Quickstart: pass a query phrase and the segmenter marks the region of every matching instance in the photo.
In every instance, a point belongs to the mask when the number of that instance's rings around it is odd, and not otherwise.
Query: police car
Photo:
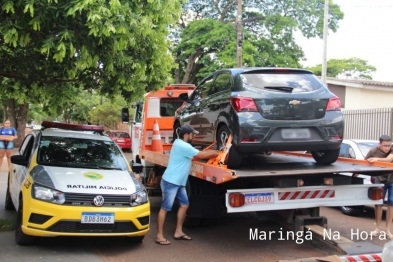
[[[150,207],[147,191],[136,177],[119,147],[108,137],[101,135],[104,130],[102,126],[76,125],[43,121],[41,130],[33,130],[25,138],[17,153],[10,158],[12,163],[8,176],[8,183],[5,202],[6,209],[17,209],[17,214],[15,236],[16,243],[20,245],[31,244],[36,237],[69,236],[128,236],[132,240],[141,241],[149,231]]]

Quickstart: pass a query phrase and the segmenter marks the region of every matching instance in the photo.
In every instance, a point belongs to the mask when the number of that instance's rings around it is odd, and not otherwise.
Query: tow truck
[[[217,148],[215,143],[200,150],[220,150],[219,157],[205,161],[193,159],[190,174],[186,188],[188,193],[190,204],[187,215],[185,226],[200,226],[214,219],[218,219],[224,213],[255,212],[259,215],[270,217],[295,232],[304,231],[307,225],[315,225],[322,228],[327,228],[327,219],[320,216],[320,206],[346,206],[382,204],[383,192],[381,185],[363,184],[363,179],[358,177],[341,175],[341,173],[356,173],[375,176],[393,172],[393,163],[373,163],[363,160],[340,158],[334,163],[329,165],[320,165],[315,162],[310,154],[295,152],[272,152],[272,154],[260,154],[250,155],[238,169],[234,170],[228,168],[226,163],[231,141],[230,136],[222,148]],[[163,107],[177,108],[182,106],[182,100],[178,97],[183,93],[191,93],[196,87],[191,85],[169,85],[158,91],[147,93],[142,102],[137,104],[132,130],[134,161],[144,166],[144,174],[151,182],[152,176],[157,177],[161,176],[167,165],[173,140],[176,135],[174,131],[175,109],[169,114],[162,114]],[[163,147],[162,151],[152,150],[153,130],[155,122],[159,127],[159,138]],[[167,103],[174,103],[170,107]]]

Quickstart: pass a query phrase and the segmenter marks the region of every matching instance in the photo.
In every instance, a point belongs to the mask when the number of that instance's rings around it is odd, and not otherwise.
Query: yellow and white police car
[[[17,209],[17,214],[15,236],[16,243],[22,245],[31,244],[37,236],[45,237],[60,236],[128,236],[131,240],[142,241],[149,230],[150,208],[147,191],[136,177],[121,150],[110,138],[99,134],[105,130],[101,126],[75,125],[51,122],[42,122],[42,130],[33,130],[25,138],[17,153],[10,158],[12,163],[8,176],[8,184],[5,202],[6,209]]]

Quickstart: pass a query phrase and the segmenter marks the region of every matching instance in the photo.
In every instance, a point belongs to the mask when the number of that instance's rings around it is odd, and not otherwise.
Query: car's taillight
[[[376,180],[374,176],[371,176],[370,178],[370,182],[373,184],[375,184]]]
[[[330,98],[327,105],[326,110],[327,111],[341,111],[341,103],[339,98],[337,97],[333,98]]]
[[[252,98],[240,97],[234,97],[230,99],[232,105],[236,112],[258,112],[257,106]]]

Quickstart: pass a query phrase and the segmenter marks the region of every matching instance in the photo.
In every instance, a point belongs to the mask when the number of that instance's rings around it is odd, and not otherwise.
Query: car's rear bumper
[[[239,113],[235,116],[233,125],[231,124],[232,133],[234,134],[233,141],[233,145],[240,151],[246,153],[256,153],[270,150],[273,151],[317,151],[338,149],[342,143],[344,127],[344,120],[341,112],[328,112],[323,119],[319,119],[292,121],[280,121],[263,119],[259,113]],[[292,132],[292,129],[294,133],[299,131],[306,130],[307,137],[296,137],[285,138],[283,134]]]
[[[144,236],[149,232],[150,216],[150,203],[145,204],[137,207],[94,207],[68,206],[53,204],[29,198],[25,198],[24,202],[23,219],[23,224],[22,229],[25,234],[33,236],[136,236]],[[87,224],[81,223],[82,212],[103,213],[114,213],[115,219],[114,224]]]

